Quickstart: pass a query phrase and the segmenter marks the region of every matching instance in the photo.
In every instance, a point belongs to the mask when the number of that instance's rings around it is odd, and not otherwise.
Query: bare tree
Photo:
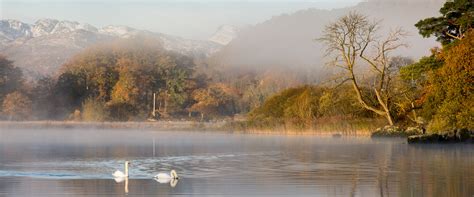
[[[407,46],[401,40],[407,34],[400,28],[390,32],[385,39],[377,35],[380,28],[379,22],[372,22],[365,16],[356,12],[351,13],[338,19],[337,21],[326,26],[323,32],[323,36],[318,40],[326,45],[326,55],[334,58],[329,64],[343,69],[343,82],[351,82],[358,100],[363,107],[377,114],[385,117],[391,126],[394,123],[390,107],[390,103],[394,95],[391,92],[392,87],[391,85],[392,79],[396,72],[393,72],[395,64],[391,63],[390,53],[399,48]],[[370,74],[374,79],[373,83],[364,88],[361,85],[361,76],[356,73],[357,68],[365,65],[370,68]],[[377,103],[370,102],[368,97],[363,96],[371,92],[362,92],[367,90],[372,92],[376,96]]]

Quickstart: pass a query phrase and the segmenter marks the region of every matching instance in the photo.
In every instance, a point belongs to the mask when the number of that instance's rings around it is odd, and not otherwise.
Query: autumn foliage
[[[4,114],[8,120],[28,120],[32,117],[32,112],[31,108],[32,104],[31,100],[25,95],[22,93],[18,92],[14,92],[7,95],[6,96],[3,100],[3,106],[2,104]]]
[[[474,129],[474,102],[473,98],[474,86],[474,32],[472,29],[464,38],[453,46],[443,51],[443,55],[445,63],[443,66],[433,72],[429,78],[429,84],[426,89],[427,93],[425,108],[433,110],[431,115],[433,120],[430,125],[430,128],[435,131],[439,131],[460,128],[465,128]]]

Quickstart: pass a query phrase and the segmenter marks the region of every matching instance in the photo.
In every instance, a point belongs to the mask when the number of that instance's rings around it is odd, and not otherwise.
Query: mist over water
[[[456,196],[468,196],[474,192],[474,173],[471,169],[474,161],[474,150],[467,145],[458,145],[446,146],[440,145],[418,146],[407,145],[403,139],[325,138],[302,136],[243,135],[239,134],[202,132],[115,130],[13,130],[1,129],[0,134],[0,195],[13,196],[18,194],[40,196],[65,195],[79,196],[84,195],[124,195],[124,183],[116,183],[110,175],[116,170],[123,170],[123,161],[131,160],[130,177],[128,184],[129,195],[187,195],[192,196],[227,195],[344,196],[352,195],[361,196],[400,196],[415,195],[444,196],[448,194]],[[151,178],[158,172],[167,172],[174,168],[181,178],[174,188],[167,184],[160,184]]]

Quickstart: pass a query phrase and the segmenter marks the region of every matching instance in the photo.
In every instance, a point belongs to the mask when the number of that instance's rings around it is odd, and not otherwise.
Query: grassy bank
[[[225,125],[225,129],[241,133],[266,134],[300,135],[336,136],[360,136],[369,137],[376,129],[385,125],[384,120],[374,119],[353,119],[349,120],[331,119],[318,119],[310,124],[311,126],[306,128],[302,128],[297,126],[275,122],[269,123],[259,123],[247,121],[231,122]]]

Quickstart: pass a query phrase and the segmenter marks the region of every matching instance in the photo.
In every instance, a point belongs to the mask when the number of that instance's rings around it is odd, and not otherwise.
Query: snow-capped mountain
[[[17,39],[25,38],[29,38],[32,36],[31,33],[31,28],[28,24],[20,22],[21,21],[11,20],[1,20],[0,23],[0,45],[4,45]]]
[[[139,31],[129,27],[125,26],[116,26],[111,25],[104,27],[99,30],[99,33],[107,35],[120,37],[123,38],[127,38],[132,37],[138,34]]]
[[[215,34],[208,40],[222,45],[226,45],[228,44],[235,38],[236,38],[240,30],[238,27],[230,25],[223,25],[219,27],[219,28],[215,33]]]
[[[144,35],[155,38],[160,41],[165,49],[187,55],[198,57],[206,57],[218,51],[224,45],[217,42],[207,41],[191,40],[169,35],[142,30],[139,30],[124,26],[106,26],[101,28],[97,28],[88,24],[70,21],[61,21],[53,19],[40,19],[33,24],[29,24],[15,20],[0,20],[0,54],[6,55],[9,59],[14,61],[16,66],[22,67],[26,75],[33,78],[44,75],[52,74],[73,55],[90,46],[98,43],[120,38],[132,38],[137,36]]]
[[[32,25],[15,20],[0,20],[0,35],[1,39],[6,40],[13,41],[17,39],[28,39],[33,38],[55,34],[63,34],[81,30],[93,32],[98,32],[98,29],[92,26],[92,25],[75,22],[67,21],[60,21],[52,19],[41,19]]]

